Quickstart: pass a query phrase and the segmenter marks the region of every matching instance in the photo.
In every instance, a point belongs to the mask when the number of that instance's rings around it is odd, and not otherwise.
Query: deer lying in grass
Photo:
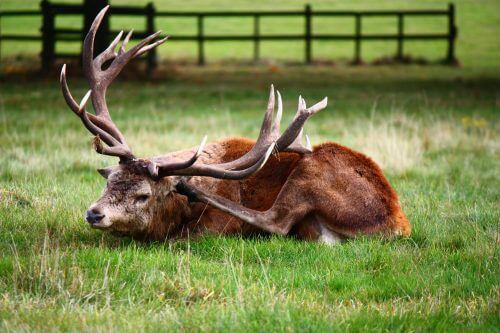
[[[326,107],[327,98],[307,109],[304,99],[299,97],[298,110],[292,122],[280,136],[279,127],[283,108],[280,94],[271,87],[267,109],[257,141],[244,138],[231,138],[205,144],[206,136],[197,149],[182,151],[147,159],[136,158],[110,117],[105,97],[108,86],[130,60],[163,43],[167,38],[155,41],[159,32],[148,37],[126,52],[125,47],[132,33],[127,34],[117,54],[115,50],[123,33],[119,33],[106,50],[94,58],[93,44],[96,32],[108,6],[97,15],[84,42],[83,57],[84,71],[91,88],[79,104],[73,99],[66,82],[65,65],[61,72],[61,84],[64,97],[69,106],[94,136],[94,149],[101,154],[119,157],[119,165],[97,171],[108,180],[104,194],[88,209],[86,219],[91,227],[144,240],[180,239],[207,233],[224,234],[244,234],[267,233],[296,236],[300,239],[315,240],[331,243],[360,234],[409,235],[411,226],[402,211],[397,196],[380,169],[371,159],[360,153],[332,142],[325,143],[311,148],[309,143],[305,146],[301,145],[302,128],[309,117]],[[91,96],[95,115],[86,112],[86,103]],[[278,109],[274,116],[274,109],[276,96]],[[111,62],[107,68],[102,69],[105,62]]]

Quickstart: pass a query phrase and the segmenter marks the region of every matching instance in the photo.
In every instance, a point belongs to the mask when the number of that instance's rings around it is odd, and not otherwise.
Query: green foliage
[[[221,69],[184,68],[162,83],[118,82],[109,90],[109,104],[114,118],[139,157],[195,146],[205,132],[213,139],[231,135],[256,137],[266,100],[268,86],[272,81],[282,92],[285,103],[284,125],[291,120],[299,92],[311,103],[329,95],[330,107],[312,119],[306,129],[314,144],[330,139],[367,153],[380,162],[398,193],[414,230],[410,238],[393,240],[360,237],[335,248],[278,237],[244,239],[212,236],[180,243],[140,243],[90,230],[83,220],[84,211],[105,184],[94,169],[117,162],[91,152],[89,135],[64,103],[56,81],[9,81],[0,83],[0,325],[2,331],[262,331],[476,331],[489,332],[498,331],[499,263],[497,254],[500,188],[498,177],[498,75],[462,69],[405,67],[403,72],[385,67],[332,69],[320,68],[253,68]],[[73,94],[80,97],[86,92],[85,82],[73,78],[71,66],[68,71]]]

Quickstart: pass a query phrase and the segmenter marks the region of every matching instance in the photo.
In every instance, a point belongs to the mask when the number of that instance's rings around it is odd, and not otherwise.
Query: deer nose
[[[95,224],[99,223],[105,216],[98,208],[94,208],[89,210],[88,209],[85,220],[92,225]]]

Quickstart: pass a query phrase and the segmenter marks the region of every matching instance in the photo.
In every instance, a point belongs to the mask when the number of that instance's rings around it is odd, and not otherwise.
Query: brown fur
[[[410,224],[401,210],[397,195],[386,179],[378,166],[367,156],[332,142],[315,146],[312,154],[281,153],[277,156],[273,155],[259,172],[246,179],[238,181],[222,180],[205,177],[193,177],[190,182],[200,189],[217,195],[222,198],[262,213],[270,223],[275,223],[277,232],[296,236],[302,239],[319,239],[321,224],[343,237],[350,237],[360,234],[410,235]],[[150,211],[146,229],[130,231],[130,235],[136,238],[148,240],[176,239],[208,233],[219,234],[236,234],[251,235],[265,231],[204,203],[190,203],[185,196],[169,190],[176,181],[176,177],[167,177],[159,181],[153,181],[145,170],[143,161],[134,161],[121,166],[111,177],[104,197],[116,191],[128,193],[137,181],[147,179],[153,189],[152,197],[144,209]],[[243,155],[251,149],[255,141],[241,138],[232,138],[209,144],[200,159],[203,163],[210,164],[231,161]],[[180,157],[190,155],[190,150],[169,155]]]

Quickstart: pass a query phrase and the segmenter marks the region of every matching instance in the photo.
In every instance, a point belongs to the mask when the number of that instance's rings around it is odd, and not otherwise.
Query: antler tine
[[[278,140],[276,145],[279,151],[285,150],[290,147],[290,151],[301,153],[307,153],[312,152],[300,143],[302,134],[303,127],[308,118],[314,114],[327,107],[328,98],[326,97],[321,101],[309,108],[306,108],[305,100],[301,97],[299,97],[299,104],[297,112],[292,122]]]
[[[117,46],[120,41],[124,31],[120,31],[113,41],[110,44],[105,50],[94,59],[94,63],[95,67],[100,68],[101,68],[103,64],[107,61],[108,61],[117,57],[118,55],[115,51],[116,46]]]
[[[294,152],[302,154],[305,154],[312,153],[312,149],[309,138],[306,134],[306,146],[302,145],[303,129],[302,128],[299,133],[292,143],[285,149],[285,151],[290,152]]]
[[[123,41],[119,51],[119,55],[120,55],[126,52],[125,50],[126,46],[130,39],[133,33],[133,29],[131,29],[127,34]]]
[[[169,38],[167,37],[162,39],[152,44],[148,45],[151,42],[161,34],[161,31],[157,31],[156,33],[151,34],[134,46],[128,51],[124,53],[119,54],[111,64],[105,71],[107,75],[106,76],[105,84],[109,85],[113,79],[117,76],[128,62],[134,58],[155,47],[165,42]]]
[[[94,42],[97,31],[109,7],[109,5],[103,8],[98,14],[95,18],[84,40],[83,47],[82,57],[84,70],[86,76],[89,81],[97,79],[98,72],[94,69],[93,65],[94,53]]]
[[[279,123],[281,119],[281,115],[282,111],[280,105],[278,108],[278,113],[273,123],[273,118],[275,103],[275,96],[274,85],[271,85],[270,90],[267,108],[264,117],[258,139],[254,147],[255,151],[262,151],[262,146],[268,146],[271,142],[276,140],[279,134]],[[278,91],[278,98],[281,102],[281,97]]]
[[[282,99],[281,95],[279,91],[277,91],[278,101],[278,108],[274,121],[272,129],[272,132],[275,140],[277,139],[279,135],[280,126],[281,118],[282,120],[283,106]]]
[[[274,111],[275,103],[275,93],[274,86],[275,85],[271,84],[270,89],[267,107],[261,128],[261,133],[268,130],[271,125],[272,120]]]
[[[164,43],[170,36],[167,36],[149,45],[147,45],[141,48],[134,56],[135,57],[137,57],[160,45]],[[158,31],[158,35],[160,32],[162,31]]]
[[[154,161],[151,161],[148,166],[149,174],[154,178],[162,177],[166,176],[168,172],[173,170],[182,169],[189,167],[197,161],[203,150],[207,140],[207,135],[205,135],[200,144],[198,148],[190,159],[180,162],[173,162],[166,164],[158,164]]]
[[[308,135],[305,135],[306,141],[306,148],[308,151],[312,151],[312,147],[310,139]]]
[[[72,96],[67,83],[66,76],[66,65],[65,63],[62,67],[60,75],[60,82],[64,99],[70,108],[74,113],[78,115],[79,113],[79,108],[78,104],[74,99]]]
[[[292,143],[285,149],[286,151],[295,152],[303,154],[310,153],[312,152],[312,148],[310,146],[310,142],[308,137],[306,136],[307,143],[307,147],[302,146],[303,127],[302,127]],[[299,95],[299,97],[297,111],[292,122],[292,125],[295,120],[300,114],[302,112],[306,109],[306,103],[304,99],[303,99],[301,95]]]

